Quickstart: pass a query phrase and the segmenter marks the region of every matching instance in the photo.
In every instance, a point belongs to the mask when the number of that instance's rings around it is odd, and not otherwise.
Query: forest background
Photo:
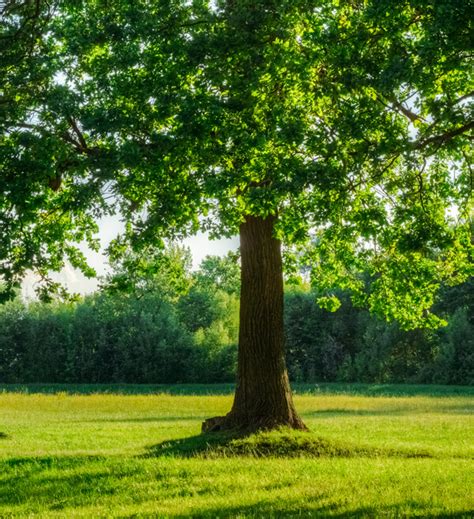
[[[67,301],[24,302],[20,297],[0,307],[0,382],[5,383],[203,383],[234,382],[236,371],[240,280],[238,252],[230,252],[225,256],[207,256],[193,272],[191,252],[183,246],[171,245],[165,250],[149,250],[146,256],[129,255],[115,262],[96,293]],[[341,307],[333,313],[318,306],[318,290],[306,283],[304,273],[287,277],[285,287],[285,317],[286,355],[290,377],[293,382],[338,382],[474,384],[474,308],[472,279],[459,286],[443,288],[433,309],[448,324],[436,330],[428,329],[403,330],[397,323],[384,321],[353,305],[348,294],[340,291]]]

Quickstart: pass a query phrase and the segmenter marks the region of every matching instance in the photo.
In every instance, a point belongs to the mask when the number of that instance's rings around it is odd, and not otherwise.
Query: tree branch
[[[80,146],[81,150],[87,151],[89,149],[84,137],[78,126],[76,121],[72,118],[74,117],[68,116],[68,120],[74,132],[78,139]]]
[[[404,115],[413,123],[417,122],[418,121],[425,121],[425,119],[419,115],[410,110],[401,103],[399,102],[395,99],[391,99],[392,104],[396,108]]]
[[[437,144],[442,145],[456,137],[465,133],[474,128],[474,121],[469,121],[469,122],[455,129],[445,132],[441,134],[432,136],[428,138],[418,141],[414,143],[414,149],[422,149],[431,144]]]

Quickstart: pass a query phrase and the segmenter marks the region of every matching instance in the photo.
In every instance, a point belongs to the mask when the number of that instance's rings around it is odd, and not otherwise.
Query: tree
[[[294,256],[309,264],[323,294],[320,303],[336,308],[335,286],[352,289],[354,301],[407,326],[435,325],[440,322],[429,311],[440,282],[462,282],[470,268],[469,199],[472,185],[470,135],[473,126],[470,54],[470,2],[456,0],[424,1],[355,0],[350,2],[297,0],[139,1],[64,0],[36,47],[41,50],[30,70],[40,70],[47,77],[35,97],[20,96],[17,109],[2,123],[1,172],[4,179],[0,216],[7,230],[2,239],[1,272],[11,286],[28,267],[58,268],[66,255],[82,269],[87,266],[71,242],[86,238],[93,242],[94,218],[105,211],[118,208],[129,223],[127,234],[135,250],[166,237],[177,238],[202,228],[217,236],[241,234],[241,293],[238,380],[234,404],[228,416],[206,422],[203,427],[273,428],[282,425],[304,429],[292,401],[283,354],[283,292],[281,243],[297,252]],[[368,269],[372,280],[368,285],[360,273]]]
[[[192,257],[189,249],[177,244],[171,244],[159,247],[146,247],[138,253],[132,250],[121,239],[116,239],[110,244],[109,249],[110,266],[112,270],[102,281],[101,289],[109,293],[129,293],[139,298],[150,292],[157,292],[164,298],[171,301],[176,301],[179,296],[188,292],[192,283],[191,267],[192,263]]]
[[[224,256],[206,256],[202,261],[197,272],[195,274],[195,279],[198,284],[203,287],[208,287],[213,290],[218,289],[223,291],[231,295],[237,295],[240,291],[240,266],[238,262],[239,254],[234,252],[229,252]]]

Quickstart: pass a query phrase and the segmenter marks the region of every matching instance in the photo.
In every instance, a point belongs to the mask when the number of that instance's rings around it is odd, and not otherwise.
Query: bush
[[[107,292],[88,297],[75,304],[57,303],[24,305],[19,300],[0,306],[0,383],[121,383],[232,382],[235,378],[237,355],[239,300],[235,290],[225,290],[203,281],[197,276],[193,286],[185,293],[169,298],[169,291],[147,290],[125,294]],[[367,311],[355,308],[347,295],[341,293],[342,306],[334,314],[322,309],[316,304],[317,294],[301,287],[287,290],[285,297],[285,327],[288,369],[291,380],[301,382],[334,381],[357,382],[399,382],[453,384],[474,384],[474,331],[472,295],[472,282],[464,287],[446,290],[437,310],[449,320],[448,327],[436,331],[416,330],[408,332],[401,330],[396,323],[387,323],[371,316]]]

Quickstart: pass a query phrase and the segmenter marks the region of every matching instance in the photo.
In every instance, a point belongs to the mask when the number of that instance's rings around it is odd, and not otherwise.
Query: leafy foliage
[[[206,286],[211,290],[222,290],[231,295],[233,294],[238,295],[240,291],[240,276],[239,257],[238,253],[230,252],[223,256],[208,256],[202,261],[199,269],[195,276],[198,284]]]
[[[472,279],[457,287],[444,287],[436,309],[449,324],[437,331],[427,329],[403,330],[398,323],[389,323],[370,315],[367,311],[353,306],[347,293],[339,292],[338,296],[342,302],[341,308],[332,314],[318,307],[315,294],[307,291],[295,290],[286,294],[285,326],[287,338],[287,359],[290,376],[297,381],[325,381],[370,382],[449,383],[472,384],[474,380],[473,346],[472,342],[473,322],[469,316],[474,315]]]
[[[167,299],[175,300],[179,295],[187,293],[192,284],[192,279],[190,271],[192,260],[190,250],[184,247],[172,244],[167,247],[146,247],[138,253],[129,248],[122,240],[116,239],[109,248],[111,260],[110,265],[112,273],[106,276],[102,283],[102,289],[108,293],[126,293],[135,297],[140,297],[144,294],[152,292],[158,292]]]
[[[214,257],[203,261],[204,268],[196,273],[194,283],[184,294],[172,277],[170,285],[160,283],[143,290],[121,293],[116,290],[94,295],[76,303],[36,303],[26,306],[17,300],[2,306],[0,310],[0,381],[14,383],[43,382],[68,383],[127,383],[232,382],[235,378],[238,331],[238,297],[212,284],[214,279],[206,277],[207,265],[219,262]],[[335,313],[319,308],[316,293],[304,287],[287,288],[285,299],[285,324],[288,368],[291,379],[296,382],[318,382],[331,381],[387,383],[396,382],[473,385],[474,380],[473,280],[462,285],[444,289],[437,310],[448,322],[448,326],[435,332],[424,329],[404,331],[395,323],[387,323],[352,305],[348,293],[336,293],[343,304]]]
[[[115,264],[115,270],[107,277],[104,291],[74,303],[32,303],[27,306],[17,300],[2,307],[0,314],[1,335],[0,340],[0,380],[15,382],[34,381],[108,383],[115,382],[162,383],[231,381],[234,377],[238,328],[238,297],[212,285],[212,280],[206,277],[207,270],[197,272],[194,280],[190,271],[189,250],[171,246],[144,258],[131,254]],[[219,259],[208,257],[202,265],[219,264]]]
[[[335,288],[352,289],[356,301],[406,327],[436,326],[441,322],[429,313],[440,283],[458,283],[472,273],[469,205],[472,186],[470,135],[472,129],[471,2],[455,0],[425,1],[356,0],[351,2],[298,0],[140,1],[65,0],[59,3],[53,15],[45,17],[36,38],[16,37],[1,60],[0,173],[3,181],[0,196],[0,274],[6,282],[8,296],[27,268],[36,268],[46,279],[48,271],[61,268],[65,258],[92,275],[75,243],[85,239],[94,247],[95,218],[118,209],[129,223],[127,236],[135,250],[166,237],[177,238],[202,228],[216,235],[234,234],[245,215],[278,215],[277,232],[287,246],[294,246],[301,261],[311,266],[323,299],[334,307]],[[29,15],[19,10],[8,12],[0,28],[8,37]],[[368,268],[374,280],[368,293],[361,273]],[[15,59],[27,43],[32,45],[25,60]]]

